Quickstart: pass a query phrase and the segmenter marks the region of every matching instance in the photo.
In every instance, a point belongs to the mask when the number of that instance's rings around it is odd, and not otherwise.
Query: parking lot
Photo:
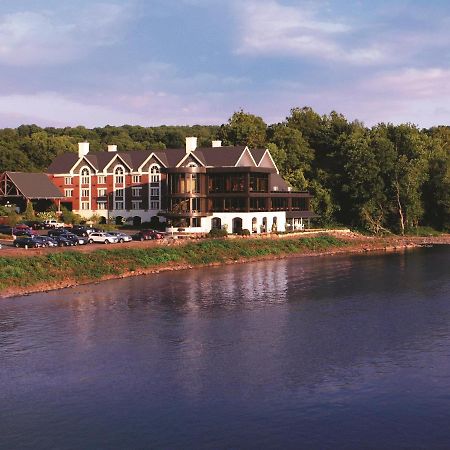
[[[83,252],[90,252],[97,249],[103,249],[112,247],[117,248],[143,248],[154,247],[164,245],[174,245],[178,241],[171,236],[169,236],[162,239],[150,239],[142,241],[138,240],[134,240],[130,242],[116,243],[111,243],[107,245],[103,243],[91,243],[83,245],[78,245],[50,247],[28,248],[16,248],[14,245],[14,240],[8,239],[0,239],[0,243],[2,247],[0,251],[0,256],[14,256],[36,254],[42,254],[50,252],[72,251]],[[37,236],[47,236],[50,230],[34,230],[33,233]],[[139,230],[127,230],[123,232],[132,237],[139,233]]]

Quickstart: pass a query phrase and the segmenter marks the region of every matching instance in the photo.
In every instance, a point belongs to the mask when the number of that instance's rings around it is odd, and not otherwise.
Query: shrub
[[[247,229],[243,229],[239,231],[238,234],[242,236],[250,236],[250,230]]]
[[[217,238],[226,237],[228,234],[227,230],[222,228],[222,229],[217,228],[212,228],[208,234],[210,238]]]
[[[23,215],[23,219],[28,221],[36,219],[35,218],[35,214],[32,203],[31,201],[28,201],[26,207],[25,211]]]

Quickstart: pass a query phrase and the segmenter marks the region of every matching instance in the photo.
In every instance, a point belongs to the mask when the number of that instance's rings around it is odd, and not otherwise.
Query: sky
[[[262,117],[268,124],[285,120],[293,107],[309,106],[321,114],[337,111],[351,120],[357,119],[369,126],[382,122],[413,123],[421,127],[450,124],[450,2],[446,0],[309,0],[0,0],[0,127],[15,127],[25,123],[35,123],[41,126],[95,126],[131,124],[148,126],[167,125],[222,124],[239,109]]]

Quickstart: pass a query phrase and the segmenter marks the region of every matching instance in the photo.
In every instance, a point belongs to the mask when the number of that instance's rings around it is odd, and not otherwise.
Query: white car
[[[89,237],[88,242],[92,244],[93,243],[102,243],[107,244],[111,243],[115,243],[119,242],[117,237],[105,232],[94,232],[89,235]]]
[[[124,233],[117,231],[112,231],[107,234],[117,237],[119,243],[128,242],[132,241],[132,237]]]
[[[44,227],[47,228],[61,228],[65,226],[65,224],[61,222],[59,222],[55,219],[44,220]]]

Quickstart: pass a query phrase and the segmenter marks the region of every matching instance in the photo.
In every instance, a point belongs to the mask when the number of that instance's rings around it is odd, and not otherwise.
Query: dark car
[[[55,229],[50,229],[47,233],[47,235],[51,237],[67,235],[66,234],[70,232],[66,229],[62,228],[59,228]]]
[[[95,228],[82,226],[78,225],[74,225],[71,230],[72,233],[78,236],[86,237],[89,236],[90,233],[97,231]]]
[[[0,234],[11,235],[12,235],[13,229],[11,226],[5,225],[0,225]]]
[[[60,235],[56,236],[52,236],[52,239],[56,242],[59,247],[67,246],[71,246],[75,245],[73,241],[69,239],[66,238],[65,235]]]
[[[42,247],[56,247],[58,244],[54,239],[48,236],[34,236],[34,240],[42,243]]]
[[[28,237],[32,237],[35,233],[33,230],[29,229],[18,229],[14,228],[11,233],[15,236],[21,236]]]
[[[35,220],[30,220],[32,221],[26,221],[25,224],[26,225],[35,230],[45,229],[43,222]]]
[[[132,239],[143,241],[145,240],[162,239],[164,238],[164,233],[154,230],[141,230],[141,231],[134,235]]]
[[[69,232],[62,235],[65,238],[73,242],[73,245],[81,245],[86,244],[88,243],[88,239],[81,236],[79,236],[73,233],[72,233]]]
[[[22,236],[14,240],[13,245],[15,247],[20,248],[18,247],[29,248],[34,248],[43,247],[43,243],[33,237],[27,236]]]

